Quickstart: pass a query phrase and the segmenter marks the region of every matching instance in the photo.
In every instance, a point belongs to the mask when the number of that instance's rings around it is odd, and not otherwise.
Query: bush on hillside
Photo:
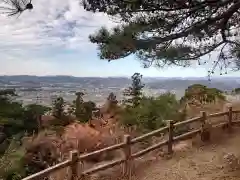
[[[112,92],[111,92],[107,98],[107,100],[105,104],[106,110],[107,113],[111,113],[113,116],[116,115],[116,114],[118,110],[118,101],[115,94]]]
[[[24,125],[26,130],[32,132],[38,132],[39,128],[40,129],[39,125],[40,125],[39,119],[38,119],[40,115],[43,115],[48,112],[51,111],[51,108],[49,107],[37,104],[30,104],[26,106],[25,105],[24,118]]]
[[[240,94],[240,88],[236,88],[232,90],[232,94],[236,94],[236,95]]]
[[[123,95],[127,98],[123,100],[123,102],[126,106],[130,106],[135,107],[139,105],[141,100],[143,96],[143,95],[142,91],[145,85],[142,82],[142,75],[139,73],[134,73],[131,78],[132,79],[132,83],[131,86],[124,90]]]
[[[25,151],[23,147],[20,145],[18,141],[14,140],[13,139],[5,152],[0,158],[0,179],[9,180],[20,180],[26,176],[26,168],[25,168],[23,159]]]
[[[64,111],[66,106],[66,102],[63,97],[60,96],[58,97],[57,98],[53,100],[52,105],[52,114],[55,118],[60,119],[66,115],[65,111]]]
[[[73,117],[68,115],[69,116],[63,116],[61,119],[55,118],[49,123],[49,127],[47,127],[48,130],[53,131],[59,136],[61,137],[61,136],[64,132],[64,128],[68,125],[74,122],[74,118]]]
[[[199,104],[214,103],[218,100],[226,100],[226,98],[223,91],[220,90],[216,88],[209,88],[206,86],[199,84],[194,84],[190,86],[185,90],[185,93],[183,97],[181,98],[180,102],[182,103],[186,103]]]
[[[180,107],[180,103],[176,99],[175,95],[170,93],[166,93],[156,97],[143,97],[140,101],[139,105],[136,107],[128,107],[123,111],[121,120],[124,125],[130,127],[135,126],[142,131],[146,132],[154,130],[167,125],[167,121],[165,120],[173,120],[177,121],[181,120],[180,117],[183,118],[182,116],[182,112],[179,111]]]
[[[17,138],[20,142],[22,137],[26,134],[33,134],[33,133],[38,131],[39,127],[38,128],[39,123],[37,117],[37,115],[41,115],[45,113],[47,111],[49,111],[49,108],[41,105],[34,104],[30,104],[25,106],[21,103],[14,100],[15,96],[17,96],[17,95],[14,90],[0,90],[0,155],[2,155],[7,148],[13,137]]]
[[[83,96],[86,94],[82,92],[77,92],[76,94],[76,98],[70,105],[68,109],[68,114],[70,115],[74,115],[79,122],[85,123],[92,119],[92,113],[93,111],[96,107],[96,103],[92,101],[84,101]]]
[[[60,147],[64,144],[61,138],[58,137],[54,131],[48,130],[44,130],[35,137],[30,137],[27,142],[27,138],[24,144],[24,145],[26,152],[24,156],[24,164],[27,168],[27,172],[28,174],[32,174],[38,172],[47,168],[50,166],[52,166],[61,161]]]
[[[95,103],[92,101],[85,101],[87,102],[83,102],[83,105],[84,113],[82,117],[81,122],[84,122],[82,123],[88,122],[91,118],[92,120],[93,111],[96,107],[96,103]]]

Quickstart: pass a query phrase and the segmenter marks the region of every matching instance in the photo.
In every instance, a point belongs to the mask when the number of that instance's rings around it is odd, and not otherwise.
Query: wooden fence
[[[124,164],[124,175],[127,179],[131,179],[132,163],[134,159],[144,155],[147,153],[157,149],[164,146],[167,146],[169,154],[173,153],[173,143],[190,138],[202,132],[202,128],[185,133],[178,136],[174,137],[174,131],[175,127],[179,127],[195,122],[201,122],[203,126],[208,118],[210,118],[223,116],[227,116],[228,121],[217,125],[218,126],[222,126],[226,125],[231,131],[232,126],[236,124],[240,123],[240,121],[233,121],[233,113],[240,113],[240,111],[233,111],[232,107],[229,107],[228,110],[229,111],[216,113],[208,115],[207,116],[206,112],[201,112],[201,116],[192,118],[181,122],[178,122],[174,124],[172,120],[169,121],[169,125],[165,127],[155,130],[151,132],[135,138],[133,139],[128,135],[124,135],[124,142],[89,153],[85,154],[79,156],[77,151],[70,151],[70,158],[67,160],[37,173],[27,177],[21,180],[38,180],[48,176],[52,173],[63,168],[70,167],[71,169],[71,180],[75,180],[80,179],[86,175],[90,175],[97,172],[110,168],[117,165]],[[118,159],[113,161],[87,170],[83,170],[80,166],[83,162],[83,161],[92,156],[99,155],[103,153],[109,152],[118,149],[123,149],[124,154],[124,158]],[[161,142],[153,145],[147,148],[136,153],[131,153],[131,146],[148,138],[154,136],[156,136],[164,132],[168,132],[168,139]]]

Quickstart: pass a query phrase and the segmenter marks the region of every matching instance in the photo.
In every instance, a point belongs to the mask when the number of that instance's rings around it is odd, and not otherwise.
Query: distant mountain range
[[[128,76],[130,77],[80,77],[70,76],[60,75],[46,76],[42,76],[24,75],[0,75],[0,80],[3,81],[54,81],[52,82],[61,81],[79,81],[84,80],[103,79],[101,80],[112,79],[122,80],[126,79],[128,80],[132,77]],[[157,80],[207,80],[207,77],[164,77],[144,77],[142,78],[148,81]],[[222,76],[220,77],[214,77],[211,79],[216,80],[240,80],[240,77],[226,77]]]
[[[85,77],[63,76],[36,76],[20,75],[15,76],[0,76],[0,84],[5,84],[12,85],[10,84],[25,86],[30,87],[34,87],[38,86],[40,87],[44,85],[55,84],[55,86],[61,86],[67,84],[78,84],[82,86],[86,86],[103,87],[124,87],[131,83],[131,79],[126,77]],[[188,88],[187,87],[192,84],[202,84],[206,85],[210,87],[215,87],[226,91],[231,90],[234,88],[240,87],[240,77],[222,77],[214,78],[209,82],[207,78],[198,78],[192,77],[186,78],[176,77],[172,78],[162,77],[143,77],[143,81],[149,89],[155,89],[176,90]]]
[[[127,87],[131,85],[131,79],[126,77],[84,77],[62,76],[30,76],[22,75],[20,76],[0,76],[0,89],[5,88],[15,88],[19,96],[18,100],[26,104],[33,103],[41,103],[46,105],[50,105],[52,103],[52,99],[58,96],[62,96],[68,102],[72,102],[75,97],[75,92],[82,91],[86,93],[85,98],[86,100],[90,100],[95,102],[99,105],[103,104],[110,93],[112,92],[116,95],[119,100],[123,100],[123,90]],[[214,78],[209,82],[207,78],[184,78],[148,77],[143,77],[143,83],[145,83],[144,94],[152,96],[156,96],[168,91],[175,93],[177,98],[181,98],[184,94],[184,90],[189,86],[193,84],[201,84],[220,89],[224,91],[231,91],[235,88],[240,88],[240,78],[225,77],[221,78]]]
[[[129,80],[129,78],[121,77],[84,77],[65,76],[60,75],[58,76],[38,76],[20,75],[17,75],[13,76],[0,76],[0,82],[8,82],[12,81],[23,82],[29,81],[36,82],[51,82],[55,83],[68,82],[79,82],[91,80],[91,81],[96,80]]]

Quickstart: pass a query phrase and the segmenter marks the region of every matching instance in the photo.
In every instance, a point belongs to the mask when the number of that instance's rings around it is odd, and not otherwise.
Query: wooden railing
[[[52,173],[63,168],[70,167],[71,169],[71,180],[77,180],[86,175],[90,175],[97,172],[110,168],[117,165],[124,164],[124,175],[128,180],[131,177],[132,165],[133,160],[150,152],[159,148],[167,145],[168,151],[169,154],[173,153],[173,143],[186,139],[190,138],[202,132],[201,128],[182,134],[178,136],[174,137],[174,128],[186,125],[195,122],[200,122],[204,125],[208,118],[218,117],[223,116],[227,116],[228,121],[220,124],[221,125],[226,125],[230,130],[234,124],[240,123],[240,121],[233,121],[233,113],[240,113],[240,111],[233,111],[232,107],[229,107],[228,111],[216,113],[208,115],[207,116],[206,112],[201,112],[201,116],[192,118],[181,122],[178,122],[174,124],[172,120],[169,121],[169,126],[161,128],[133,139],[128,135],[124,135],[124,142],[102,149],[86,154],[79,156],[77,151],[71,151],[69,159],[63,162],[32,175],[27,177],[21,180],[39,180],[50,175]],[[105,164],[85,170],[81,169],[80,165],[84,162],[83,161],[92,156],[97,155],[119,149],[123,149],[124,154],[124,158],[121,158]],[[150,137],[159,135],[159,134],[164,132],[168,132],[168,139],[161,142],[153,145],[147,148],[136,153],[131,153],[131,146],[136,143],[140,142]]]

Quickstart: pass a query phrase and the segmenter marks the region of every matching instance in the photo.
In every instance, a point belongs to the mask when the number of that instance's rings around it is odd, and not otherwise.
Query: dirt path
[[[171,159],[167,160],[160,159],[152,163],[148,167],[137,173],[137,178],[134,178],[134,180],[189,180],[197,179],[198,180],[235,180],[240,179],[240,170],[232,168],[240,167],[235,161],[231,168],[226,159],[227,155],[231,153],[240,158],[240,130],[239,128],[235,130],[235,133],[228,135],[226,134],[216,139],[219,141],[215,143],[212,142],[207,145],[193,145],[188,141],[183,142],[175,146],[176,151]]]

